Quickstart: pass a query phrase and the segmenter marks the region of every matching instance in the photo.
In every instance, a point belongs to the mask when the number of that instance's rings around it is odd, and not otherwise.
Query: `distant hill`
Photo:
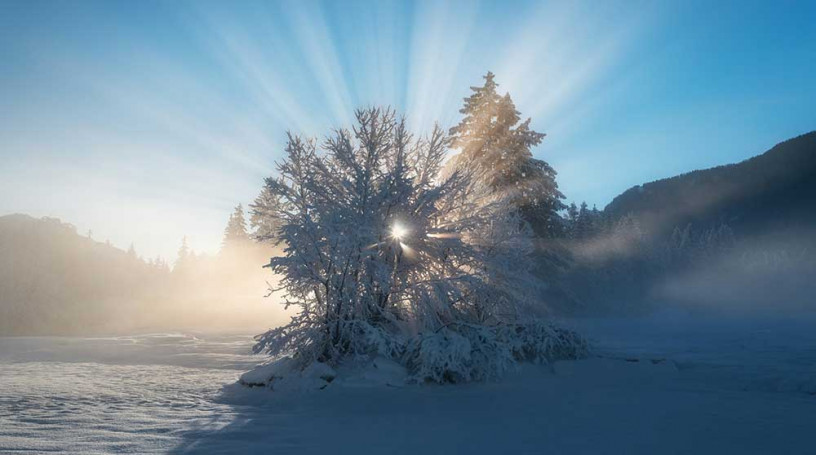
[[[559,243],[555,255],[562,260],[560,268],[544,269],[543,278],[551,284],[544,298],[557,310],[568,312],[586,312],[633,310],[673,303],[691,307],[721,310],[728,308],[750,311],[771,311],[816,310],[812,296],[816,294],[816,184],[816,131],[779,143],[765,153],[739,163],[696,171],[634,187],[619,195],[601,212],[585,210],[567,215],[568,235]]]
[[[127,320],[129,315],[138,311],[138,306],[154,298],[167,282],[170,272],[166,267],[148,264],[135,255],[78,234],[73,226],[54,218],[36,219],[26,215],[16,214],[0,217],[0,335],[35,334],[62,334],[95,331],[115,330],[114,324]]]
[[[634,187],[619,195],[604,210],[612,218],[630,214],[639,220],[643,229],[659,237],[678,226],[692,224],[703,228],[721,223],[727,224],[738,237],[764,235],[773,232],[780,233],[816,230],[816,130],[781,143],[764,153],[739,163],[696,171]]]

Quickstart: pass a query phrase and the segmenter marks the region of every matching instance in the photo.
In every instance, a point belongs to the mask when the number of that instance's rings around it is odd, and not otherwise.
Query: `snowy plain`
[[[247,388],[234,384],[240,375],[264,359],[249,354],[252,341],[250,334],[156,334],[103,338],[0,338],[0,453],[469,453],[786,454],[816,454],[816,318],[726,318],[673,313],[645,318],[563,320],[593,341],[593,355],[589,359],[544,366],[526,365],[500,382],[451,386],[386,386],[375,381],[340,384],[315,392],[282,394],[263,388]]]

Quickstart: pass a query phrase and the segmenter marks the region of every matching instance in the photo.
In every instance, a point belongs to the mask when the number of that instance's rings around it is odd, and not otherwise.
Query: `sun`
[[[405,226],[398,222],[395,222],[392,227],[391,232],[393,238],[400,240],[407,236],[409,230]]]

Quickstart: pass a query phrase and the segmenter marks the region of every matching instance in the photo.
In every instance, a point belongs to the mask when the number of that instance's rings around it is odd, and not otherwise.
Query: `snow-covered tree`
[[[289,134],[285,160],[278,164],[279,176],[267,178],[264,196],[276,202],[254,210],[260,224],[268,217],[278,225],[278,241],[284,248],[284,255],[272,258],[268,266],[278,275],[286,306],[295,305],[299,310],[289,324],[259,336],[256,350],[274,353],[293,352],[304,365],[314,361],[335,362],[348,355],[374,352],[402,359],[414,347],[412,359],[421,358],[423,343],[406,343],[406,337],[428,334],[480,343],[485,341],[480,328],[505,326],[538,309],[529,294],[536,284],[528,272],[527,255],[531,247],[529,231],[505,193],[496,193],[463,170],[438,178],[450,141],[438,127],[426,138],[415,140],[391,109],[371,108],[357,111],[354,130],[338,130],[318,147],[317,142]]]
[[[566,207],[561,201],[564,197],[558,189],[555,170],[545,161],[533,158],[531,148],[539,144],[546,135],[530,129],[530,118],[520,123],[520,116],[509,94],[498,95],[493,73],[488,72],[483,87],[471,87],[473,93],[465,99],[464,107],[460,111],[464,116],[461,122],[450,130],[453,140],[452,146],[461,152],[450,160],[453,168],[465,166],[474,170],[474,178],[488,186],[502,197],[509,198],[512,204],[517,207],[525,220],[529,222],[538,236],[551,236],[559,230],[562,222],[557,212]]]
[[[576,204],[573,202],[568,206],[567,211],[567,221],[572,225],[577,221],[579,214],[578,208]]]
[[[259,195],[250,206],[250,225],[253,231],[252,238],[259,242],[266,243],[276,243],[282,222],[277,216],[279,203],[279,197],[272,193],[268,187],[264,186]]]

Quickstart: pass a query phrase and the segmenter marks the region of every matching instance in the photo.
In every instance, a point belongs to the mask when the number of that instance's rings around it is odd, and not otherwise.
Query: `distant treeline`
[[[8,335],[113,333],[138,330],[250,327],[257,329],[273,323],[280,310],[274,302],[264,299],[270,274],[261,268],[275,251],[271,246],[251,241],[239,208],[231,217],[220,253],[213,255],[197,255],[183,242],[173,269],[162,259],[141,259],[132,247],[126,251],[77,233],[75,227],[54,218],[37,219],[19,214],[0,217],[0,335]]]

